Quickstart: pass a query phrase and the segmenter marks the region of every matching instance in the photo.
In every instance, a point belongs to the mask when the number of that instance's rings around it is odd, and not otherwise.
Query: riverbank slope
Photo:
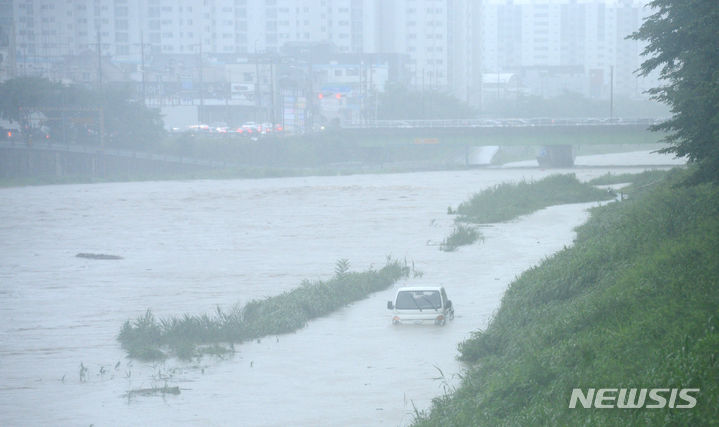
[[[716,289],[719,277],[719,188],[709,185],[691,187],[676,185],[685,172],[676,171],[660,182],[634,189],[631,199],[593,209],[591,219],[579,229],[575,245],[560,252],[520,276],[507,290],[500,309],[486,330],[473,333],[472,337],[459,345],[460,358],[470,365],[460,386],[452,393],[434,400],[431,411],[416,419],[415,425],[709,425],[719,418],[719,293]],[[668,408],[650,409],[645,405],[657,403],[649,399],[641,409],[568,409],[573,388],[586,391],[590,388],[698,388],[696,407],[689,409]],[[670,391],[663,393],[668,402]]]

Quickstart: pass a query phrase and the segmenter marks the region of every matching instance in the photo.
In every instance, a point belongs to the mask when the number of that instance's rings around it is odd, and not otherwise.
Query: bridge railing
[[[523,127],[546,126],[604,126],[651,125],[660,123],[666,119],[644,118],[634,119],[612,118],[511,118],[502,119],[448,119],[426,120],[375,120],[344,123],[341,127],[351,129],[365,129],[388,128],[400,129],[405,128],[462,128]]]

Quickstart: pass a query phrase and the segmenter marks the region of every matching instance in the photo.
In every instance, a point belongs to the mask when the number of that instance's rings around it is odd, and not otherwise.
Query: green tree
[[[8,80],[0,84],[0,116],[4,118],[18,123],[25,139],[29,142],[32,136],[42,130],[43,135],[47,134],[55,140],[83,144],[99,144],[99,131],[103,128],[104,142],[107,146],[130,148],[145,148],[157,142],[163,135],[163,124],[159,111],[149,109],[129,96],[129,91],[111,88],[95,89],[77,85],[67,85],[36,77],[22,77]]]
[[[673,114],[671,119],[651,129],[668,132],[666,139],[672,145],[661,151],[674,153],[680,157],[686,157],[698,166],[692,182],[719,181],[719,30],[719,3],[715,0],[654,0],[648,4],[657,12],[647,18],[638,31],[628,37],[637,40],[643,40],[648,43],[642,54],[649,57],[641,65],[640,74],[645,76],[657,69],[665,85],[649,90],[654,98],[669,105]]]
[[[44,106],[54,105],[51,94],[55,92],[59,85],[51,82],[49,80],[36,77],[21,77],[8,80],[0,84],[0,117],[17,123],[25,137],[29,138],[34,127],[37,127],[38,118]]]
[[[158,142],[164,135],[163,122],[159,110],[148,108],[140,102],[130,98],[128,91],[120,89],[106,89],[99,96],[99,102],[103,106],[105,127],[109,144],[120,147],[135,148],[145,148]]]

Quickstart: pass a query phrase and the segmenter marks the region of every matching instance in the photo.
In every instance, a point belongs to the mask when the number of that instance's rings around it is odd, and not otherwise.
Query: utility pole
[[[309,129],[310,132],[314,131],[314,127],[315,113],[319,107],[316,104],[316,98],[314,94],[314,81],[313,60],[310,54],[310,58],[308,64],[308,80],[306,90],[308,89],[306,101],[309,108],[309,118],[307,114],[305,116],[305,131]]]
[[[102,68],[101,45],[101,34],[99,28],[97,31],[97,57],[98,63],[97,70],[98,88],[102,88]]]
[[[610,66],[610,112],[609,116],[611,121],[613,119],[614,97],[614,66]]]
[[[373,65],[375,58],[373,54],[370,55],[369,78],[369,84],[367,93],[369,98],[370,94],[374,95],[374,107],[375,105],[374,112],[374,119],[376,122],[376,113],[377,107],[376,109],[377,104],[376,97],[376,91],[374,90],[373,75],[374,71],[373,69]]]
[[[256,42],[255,44],[255,72],[256,76],[255,83],[255,122],[258,123],[258,114],[261,106],[260,75],[259,60],[256,48]]]
[[[9,64],[8,69],[8,77],[13,78],[17,76],[16,51],[16,47],[15,24],[13,19],[11,26],[11,31],[9,37],[9,43],[8,60]]]
[[[421,118],[423,119],[427,118],[425,116],[425,70],[423,66],[422,71],[422,88],[421,97],[422,101],[421,110]]]
[[[98,91],[102,92],[103,84],[102,66],[101,45],[101,35],[99,27],[97,33],[97,67],[97,83]],[[102,102],[99,109],[99,127],[100,131],[99,133],[100,145],[103,150],[104,148],[104,137],[103,133],[104,127],[104,115]]]
[[[98,78],[97,84],[100,95],[99,116],[99,121],[98,132],[101,155],[100,158],[100,172],[101,176],[105,176],[106,169],[104,149],[105,149],[104,126],[104,94],[102,93],[103,85],[102,65],[101,46],[101,34],[99,26],[97,32],[97,42]]]
[[[198,111],[198,121],[200,124],[203,123],[202,117],[203,119],[204,99],[204,78],[203,73],[204,75],[203,59],[202,54],[203,56],[203,45],[201,40],[199,47],[199,83],[200,101],[200,105]]]
[[[271,118],[270,122],[272,123],[273,127],[275,126],[276,115],[275,106],[275,60],[274,55],[271,59],[270,77],[271,79]]]
[[[232,96],[232,77],[230,72],[230,77],[227,82],[226,90],[224,90],[225,96],[225,123],[228,127],[232,122],[233,124],[231,110],[229,106],[229,101]]]
[[[360,104],[360,122],[365,123],[364,99],[365,95],[364,72],[364,60],[363,62],[364,55],[360,54],[359,66],[358,79],[359,90]]]
[[[64,144],[67,144],[67,135],[66,124],[65,110],[66,106],[65,101],[66,94],[65,96],[65,91],[61,91],[61,114],[62,136],[62,140]]]
[[[141,45],[140,43],[141,51],[141,93],[144,107],[146,104],[146,84],[145,66],[144,43],[144,33],[145,32],[141,31]]]
[[[99,109],[100,120],[99,133],[101,149],[104,153],[105,144],[104,131],[104,126],[105,122],[104,117],[104,109],[102,105],[101,105]]]

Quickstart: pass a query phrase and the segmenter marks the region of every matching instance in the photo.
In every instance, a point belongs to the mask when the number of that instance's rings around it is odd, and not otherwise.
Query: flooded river
[[[431,399],[458,382],[457,344],[472,331],[484,327],[498,307],[504,290],[515,276],[573,241],[573,228],[586,220],[588,204],[553,207],[511,222],[482,228],[486,241],[446,254],[436,246],[452,229],[452,218],[446,212],[475,192],[501,182],[541,178],[551,172],[537,169],[513,170],[496,169],[402,174],[243,180],[127,183],[0,188],[0,425],[404,425],[410,423],[415,409],[428,409]],[[457,317],[445,327],[393,327],[385,306],[395,289],[380,292],[311,323],[299,332],[236,346],[236,355],[222,359],[207,357],[198,362],[145,363],[127,360],[115,338],[125,320],[139,316],[149,307],[158,316],[207,312],[292,289],[304,279],[329,278],[338,259],[349,258],[353,271],[382,266],[388,255],[412,262],[423,275],[397,284],[443,284],[455,306]],[[180,387],[180,395],[127,397],[128,391],[166,385]],[[77,258],[78,252],[120,255],[120,261]],[[607,168],[577,170],[580,180],[604,174]]]

